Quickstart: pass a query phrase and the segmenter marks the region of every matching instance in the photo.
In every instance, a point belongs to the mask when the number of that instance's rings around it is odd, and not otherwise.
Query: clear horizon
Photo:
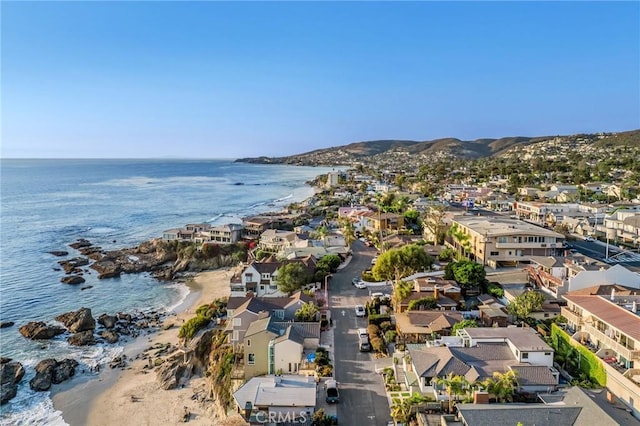
[[[388,139],[421,141],[450,137],[466,140],[520,136],[569,135],[579,133],[616,132],[640,129],[640,2],[78,2],[7,2],[2,5],[2,158],[224,159],[289,155],[362,141]]]

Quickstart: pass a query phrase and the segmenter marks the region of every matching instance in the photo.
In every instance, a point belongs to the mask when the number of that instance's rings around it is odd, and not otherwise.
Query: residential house
[[[557,388],[559,374],[553,367],[553,350],[533,332],[528,329],[514,328],[475,328],[457,331],[465,346],[448,344],[444,346],[407,345],[409,360],[402,360],[405,367],[414,374],[408,374],[408,380],[415,381],[421,392],[434,392],[438,400],[446,399],[445,390],[433,385],[435,379],[451,374],[462,376],[471,383],[492,377],[494,372],[506,373],[511,370],[521,379],[518,384],[520,392],[547,392]],[[473,337],[463,331],[481,330],[473,333]]]
[[[548,367],[553,367],[553,349],[540,338],[532,328],[494,328],[479,327],[477,328],[466,328],[458,331],[458,335],[463,339],[465,346],[469,347],[473,347],[481,343],[506,343],[518,362],[536,365],[544,365]]]
[[[252,217],[243,218],[242,223],[244,229],[243,236],[245,238],[254,240],[259,238],[263,232],[269,229],[292,230],[294,221],[300,215],[296,214],[291,214],[284,213],[280,214],[269,214],[252,216]]]
[[[260,297],[282,297],[287,295],[278,290],[277,281],[277,270],[285,263],[279,262],[255,262],[255,261],[245,267],[238,273],[233,275],[230,280],[231,292],[231,296],[244,296],[250,292],[254,295]]]
[[[395,213],[368,212],[360,214],[364,222],[364,229],[372,233],[377,233],[381,231],[397,232],[404,227],[404,220],[403,216]]]
[[[567,212],[578,211],[578,204],[574,203],[567,203],[563,204],[557,203],[549,203],[533,202],[519,201],[514,205],[516,214],[522,219],[526,219],[532,221],[546,224],[548,215],[552,213],[557,216]]]
[[[253,377],[238,389],[234,394],[234,399],[238,408],[238,411],[242,413],[249,425],[284,424],[310,425],[316,405],[317,386],[314,377],[291,375]]]
[[[506,327],[508,324],[508,320],[509,316],[504,310],[504,309],[497,306],[487,305],[478,306],[478,310],[480,311],[480,321],[484,326],[489,327]]]
[[[458,252],[481,264],[496,268],[502,266],[512,266],[521,263],[528,263],[531,256],[550,256],[562,251],[564,236],[549,229],[544,228],[522,221],[517,221],[500,217],[468,217],[464,216],[453,219],[454,233],[444,242]]]
[[[243,340],[246,332],[252,322],[259,318],[260,314],[266,313],[273,317],[277,321],[291,321],[295,319],[295,312],[298,310],[306,303],[314,301],[313,297],[305,294],[301,291],[299,291],[290,296],[280,297],[264,297],[242,296],[230,297],[227,306],[227,314],[229,319],[226,330],[230,333],[230,341],[234,346],[237,349]]]
[[[637,287],[631,288],[616,286],[611,289],[610,295],[603,295],[602,285],[580,291],[568,293],[563,296],[568,305],[562,308],[562,315],[567,318],[569,331],[575,346],[584,345],[598,357],[607,374],[607,389],[631,409],[636,417],[640,419],[640,317],[637,312],[640,304],[640,292]]]
[[[577,386],[573,386],[551,393],[538,394],[539,403],[495,403],[489,404],[485,402],[469,403],[461,403],[456,405],[458,415],[455,424],[464,426],[487,425],[517,425],[518,423],[536,425],[575,426],[589,425],[608,426],[629,425],[638,422],[630,414],[623,410],[613,409],[606,411],[597,403],[598,395],[589,390],[583,389]],[[446,426],[450,423],[445,421],[441,426]]]
[[[422,311],[407,311],[395,314],[396,326],[396,330],[398,334],[398,341],[405,343],[422,343],[443,336],[450,336],[453,325],[463,320],[462,312],[456,311],[449,311],[426,310]]]
[[[461,290],[453,280],[445,280],[439,277],[427,276],[429,277],[419,277],[414,279],[414,288],[411,294],[397,304],[396,309],[397,313],[406,312],[410,304],[414,301],[429,297],[433,298],[438,309],[442,311],[454,311],[457,309],[461,295]]]
[[[604,222],[606,237],[612,240],[621,242],[640,247],[640,212],[636,210],[624,209],[620,209],[605,217]]]
[[[307,323],[287,322],[279,322],[273,315],[264,314],[251,323],[244,336],[243,344],[244,360],[244,374],[246,379],[260,375],[285,373],[294,374],[303,368],[306,361],[305,353],[314,353],[318,347],[320,334],[320,322]]]
[[[243,228],[241,224],[226,224],[222,225],[214,226],[200,233],[200,239],[204,242],[209,242],[219,244],[231,244],[236,243],[240,239]]]
[[[182,241],[195,241],[197,237],[199,237],[200,233],[206,232],[211,228],[211,224],[188,224],[181,228],[176,228],[163,231],[163,235],[162,239],[165,241],[179,240]]]
[[[250,297],[242,304],[233,310],[233,317],[229,316],[229,319],[227,323],[226,332],[229,333],[229,341],[233,346],[235,352],[241,352],[245,334],[251,324],[258,319],[262,319],[273,313],[274,317],[282,319],[285,317],[284,310],[281,306],[271,303],[266,299],[262,299],[254,297]]]
[[[275,229],[268,229],[261,234],[258,246],[261,250],[273,253],[277,253],[287,247],[292,247],[297,239],[297,234],[292,231],[283,231]]]

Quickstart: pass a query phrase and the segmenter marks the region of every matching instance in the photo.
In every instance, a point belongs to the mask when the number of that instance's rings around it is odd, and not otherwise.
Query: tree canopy
[[[515,298],[509,305],[508,308],[509,313],[516,316],[521,319],[527,319],[531,313],[540,309],[545,301],[545,297],[542,293],[534,291],[528,291]]]
[[[462,261],[452,262],[448,264],[445,270],[445,279],[449,279],[453,278],[462,288],[468,288],[482,284],[485,280],[486,272],[483,266],[470,260],[460,260]]]
[[[317,315],[319,311],[316,305],[312,302],[307,302],[298,309],[294,314],[297,321],[306,322],[315,321]]]
[[[403,278],[414,273],[431,269],[434,261],[432,257],[427,255],[422,246],[414,244],[408,245],[398,249],[391,249],[379,256],[372,270],[372,273],[375,279],[380,281],[391,280],[399,281]]]
[[[458,330],[466,328],[477,328],[478,326],[477,322],[473,319],[468,319],[470,320],[463,320],[453,325],[451,335],[454,336],[456,335]]]
[[[285,293],[290,294],[300,289],[304,285],[310,283],[311,276],[307,270],[299,263],[289,263],[279,268],[277,275],[277,282],[279,290]]]

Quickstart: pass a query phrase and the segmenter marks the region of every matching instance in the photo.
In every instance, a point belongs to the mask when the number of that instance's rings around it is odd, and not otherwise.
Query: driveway
[[[335,377],[339,384],[340,394],[340,402],[337,407],[339,425],[355,425],[386,426],[391,417],[382,377],[374,372],[378,364],[384,364],[383,359],[377,362],[373,354],[359,352],[356,331],[357,327],[367,327],[367,318],[357,318],[354,309],[356,304],[365,304],[369,297],[367,289],[357,289],[351,282],[352,278],[358,276],[364,270],[369,268],[376,249],[365,247],[362,242],[357,241],[353,243],[353,257],[349,265],[343,270],[335,274],[331,280],[329,287],[331,302],[331,316],[334,322],[334,345]]]

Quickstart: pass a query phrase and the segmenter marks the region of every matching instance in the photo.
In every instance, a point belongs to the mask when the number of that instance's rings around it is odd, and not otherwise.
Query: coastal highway
[[[376,426],[386,426],[391,417],[382,376],[375,373],[375,369],[380,367],[381,361],[386,361],[390,364],[390,359],[376,360],[372,352],[359,352],[356,328],[368,326],[366,318],[356,318],[354,308],[358,304],[365,304],[369,297],[369,292],[365,289],[357,289],[351,282],[352,278],[360,275],[363,270],[370,268],[372,259],[376,252],[374,248],[369,248],[359,241],[352,243],[353,257],[349,265],[343,270],[333,275],[329,287],[331,302],[331,313],[334,323],[334,343],[335,377],[339,384],[340,398],[338,405],[338,420],[341,425]]]

